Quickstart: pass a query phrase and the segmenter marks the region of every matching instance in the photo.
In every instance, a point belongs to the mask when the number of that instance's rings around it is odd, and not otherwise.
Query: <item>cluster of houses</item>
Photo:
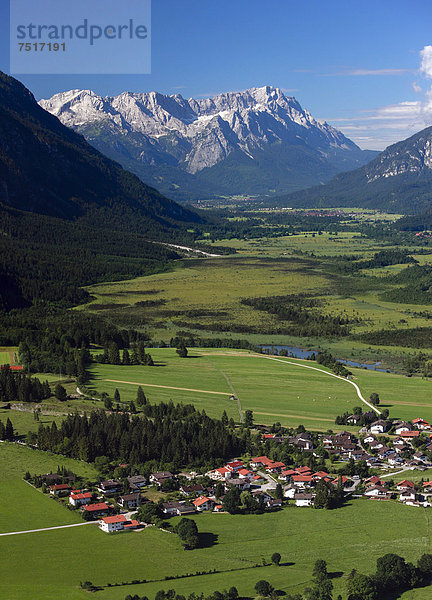
[[[405,479],[399,482],[395,486],[395,492],[389,489],[387,482],[377,476],[372,476],[364,482],[366,487],[364,496],[378,500],[390,500],[396,495],[399,501],[409,506],[424,507],[428,507],[432,506],[431,500],[432,498],[432,481],[423,482],[417,485],[413,482]]]
[[[345,493],[352,493],[360,482],[360,478],[334,477],[323,471],[313,472],[308,466],[288,467],[283,462],[270,459],[266,456],[251,457],[247,464],[241,460],[233,460],[204,474],[215,483],[206,488],[196,481],[197,473],[181,473],[190,482],[179,487],[180,498],[162,503],[162,511],[167,516],[184,516],[206,511],[219,512],[223,510],[223,496],[229,489],[236,488],[241,492],[247,490],[256,498],[260,498],[266,509],[274,509],[282,506],[282,500],[275,498],[273,494],[276,482],[281,483],[284,497],[293,500],[297,507],[313,506],[316,484],[322,480],[331,485],[337,486],[341,482]],[[397,437],[383,438],[390,423],[381,419],[360,430],[360,438],[347,431],[319,435],[319,440],[330,456],[334,456],[343,461],[364,461],[369,467],[388,468],[426,468],[432,466],[426,453],[418,450],[418,446],[415,442],[422,432],[427,451],[432,451],[432,427],[423,418],[416,418],[412,422],[396,421],[391,424],[391,432]],[[67,497],[71,507],[79,509],[87,519],[99,520],[100,529],[107,532],[131,530],[140,526],[137,520],[129,519],[123,514],[112,514],[119,510],[125,512],[134,510],[148,500],[142,494],[144,487],[149,483],[160,488],[168,480],[176,479],[176,475],[168,471],[151,473],[149,481],[142,475],[129,476],[126,480],[109,479],[99,483],[96,491],[75,488],[73,475],[68,477],[51,474],[41,476],[51,495]],[[412,506],[432,506],[432,482],[423,483],[420,487],[408,480],[399,481],[394,491],[381,477],[374,476],[362,482],[365,487],[363,495],[368,498],[379,500],[388,500],[398,494],[399,501]],[[312,434],[306,432],[293,436],[264,433],[262,439],[277,442],[287,441],[303,451],[314,452]],[[429,441],[424,434],[430,430]]]
[[[124,489],[123,483],[118,480],[112,479],[99,482],[96,493],[85,489],[75,489],[72,476],[68,483],[52,483],[49,487],[50,496],[61,497],[68,497],[68,502],[72,507],[80,510],[85,518],[92,520],[98,519],[100,528],[107,532],[128,530],[139,527],[138,521],[128,519],[123,515],[112,514],[115,509],[112,503],[107,501],[109,497],[115,501],[120,508],[128,510],[136,509],[146,500],[140,492],[147,482],[146,478],[140,475],[136,475],[127,478],[129,489],[128,493],[122,493]],[[54,481],[59,477],[54,474],[43,475],[42,478]]]

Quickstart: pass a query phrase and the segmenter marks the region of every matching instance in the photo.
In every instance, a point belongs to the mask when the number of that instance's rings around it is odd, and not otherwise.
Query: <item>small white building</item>
[[[378,420],[371,424],[370,428],[370,432],[373,434],[378,434],[383,433],[387,430],[387,425],[385,421],[383,420]]]
[[[301,507],[308,507],[312,506],[314,497],[313,494],[303,493],[298,493],[300,494],[295,494],[294,498],[295,500],[296,506]]]
[[[87,492],[83,493],[77,491],[76,493],[72,493],[69,497],[69,502],[72,506],[79,507],[81,506],[90,504],[92,500],[92,494],[91,492]]]

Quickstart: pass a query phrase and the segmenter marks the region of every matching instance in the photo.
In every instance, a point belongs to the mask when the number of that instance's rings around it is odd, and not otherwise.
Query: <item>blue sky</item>
[[[157,91],[170,94],[179,93],[186,97],[206,97],[225,91],[239,90],[268,84],[279,87],[297,98],[316,118],[326,120],[340,129],[363,148],[380,149],[419,130],[432,123],[431,98],[427,93],[432,83],[432,69],[420,72],[422,48],[432,45],[432,4],[424,0],[362,0],[293,1],[285,0],[152,0],[152,73],[147,75],[23,75],[17,77],[40,99],[71,88],[90,89],[102,95],[115,95],[124,91]],[[9,73],[9,17],[8,2],[0,0],[0,69]]]

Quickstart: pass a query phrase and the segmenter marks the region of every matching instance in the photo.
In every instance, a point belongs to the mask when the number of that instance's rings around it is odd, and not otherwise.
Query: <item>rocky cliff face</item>
[[[41,100],[40,105],[60,119],[62,123],[82,133],[91,143],[141,176],[148,175],[156,184],[159,177],[162,188],[171,181],[173,191],[196,180],[200,184],[206,183],[215,189],[210,193],[227,193],[228,187],[239,188],[244,180],[248,181],[247,194],[255,187],[257,193],[302,187],[327,180],[336,173],[363,165],[371,158],[372,154],[362,151],[340,132],[326,123],[319,122],[292,97],[286,97],[280,89],[266,86],[243,91],[219,94],[213,98],[187,100],[178,94],[170,96],[157,93],[123,93],[118,96],[103,98],[89,90],[74,90],[57,94],[48,100]],[[183,173],[180,186],[174,182]],[[218,167],[216,176],[211,171],[213,167]],[[237,173],[241,181],[234,182]],[[162,174],[158,167],[165,167]]]
[[[365,169],[368,182],[376,181],[381,178],[395,177],[404,174],[432,174],[432,128],[428,128],[406,140],[398,143],[391,146],[384,151],[369,165]]]

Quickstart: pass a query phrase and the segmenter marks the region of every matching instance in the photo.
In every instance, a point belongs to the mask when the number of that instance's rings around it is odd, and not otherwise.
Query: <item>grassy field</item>
[[[289,328],[273,315],[240,303],[243,298],[309,293],[320,299],[322,314],[334,316],[341,315],[362,320],[351,327],[354,334],[383,329],[404,329],[431,325],[430,321],[418,314],[429,309],[428,305],[394,303],[383,300],[379,295],[395,286],[383,277],[398,272],[407,265],[397,265],[364,271],[360,277],[336,274],[330,264],[334,258],[344,255],[355,255],[360,259],[370,258],[376,252],[389,247],[355,233],[343,232],[336,235],[325,234],[314,236],[310,234],[248,240],[227,240],[225,244],[236,248],[238,254],[210,259],[191,259],[179,261],[174,271],[126,281],[100,284],[87,288],[95,299],[78,310],[91,310],[125,326],[133,326],[146,331],[153,338],[167,341],[179,331],[185,330],[204,337],[214,336],[247,339],[254,343],[324,346],[340,357],[366,359],[381,359],[390,364],[395,361],[395,356],[412,354],[416,349],[393,346],[370,346],[365,343],[343,339],[297,338],[287,334]],[[422,264],[431,263],[432,255],[416,255],[414,248],[413,255]]]
[[[205,547],[189,552],[182,550],[177,536],[152,528],[139,532],[109,536],[90,526],[0,538],[4,574],[0,583],[1,596],[12,600],[50,600],[56,598],[85,598],[87,593],[78,591],[79,581],[89,580],[98,585],[126,582],[136,579],[159,580],[153,583],[107,588],[97,594],[103,600],[122,600],[126,594],[145,594],[152,598],[159,589],[176,589],[179,593],[202,592],[208,593],[235,584],[243,595],[254,595],[253,586],[258,579],[267,579],[284,592],[301,592],[309,582],[313,562],[319,558],[327,559],[330,572],[334,573],[335,594],[345,592],[346,576],[354,567],[364,572],[372,572],[376,559],[391,549],[413,560],[429,549],[428,522],[423,510],[411,509],[396,503],[380,503],[359,499],[336,511],[326,512],[290,507],[273,514],[241,516],[203,514],[196,517]],[[221,573],[164,582],[164,577],[210,569],[218,569]],[[279,551],[286,566],[252,568],[264,558],[268,559],[274,551]],[[27,565],[25,582],[18,575],[21,564]],[[59,583],[53,586],[53,572]],[[350,538],[349,553],[346,545]]]
[[[18,349],[17,347],[0,347],[0,365],[7,364],[11,365],[16,364],[17,361],[15,360]]]
[[[79,475],[86,477],[96,477],[96,472],[92,467],[82,462],[31,449],[14,444],[5,443],[0,443],[0,533],[12,531],[39,528],[81,522],[80,517],[66,509],[48,496],[43,494],[21,479],[27,470],[32,474],[40,474],[50,472],[56,472],[59,465],[64,466]],[[3,546],[12,539],[8,537],[2,539]]]
[[[15,431],[20,435],[24,435],[31,431],[37,431],[40,423],[45,424],[43,425],[50,424],[55,420],[57,424],[62,420],[61,416],[46,415],[42,412],[40,415],[40,420],[36,421],[34,417],[33,412],[0,409],[0,419],[4,425],[9,417],[13,424]]]
[[[360,404],[354,388],[347,382],[330,377],[325,368],[310,361],[286,359],[287,365],[246,351],[201,349],[192,348],[187,359],[180,359],[174,349],[150,349],[157,367],[98,365],[92,367],[92,387],[100,392],[104,391],[112,395],[117,387],[123,401],[135,400],[137,387],[141,384],[151,403],[171,400],[192,403],[199,409],[205,409],[210,416],[219,417],[224,409],[230,417],[239,420],[237,402],[229,399],[232,392],[240,401],[242,410],[253,409],[255,422],[271,424],[278,421],[284,425],[297,426],[301,423],[308,428],[317,430],[340,429],[334,422],[335,417]],[[361,369],[352,369],[354,378],[366,398],[375,391],[380,395],[382,408],[389,408],[391,417],[409,419],[419,416],[432,420],[432,381]],[[313,366],[323,369],[324,374],[303,367]]]

